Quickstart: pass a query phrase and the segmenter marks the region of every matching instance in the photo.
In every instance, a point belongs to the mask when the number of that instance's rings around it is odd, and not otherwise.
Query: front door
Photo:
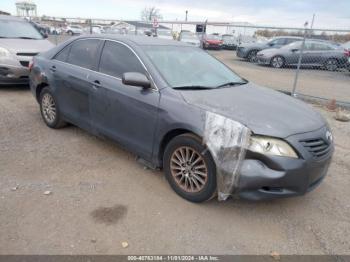
[[[91,100],[91,111],[93,123],[97,131],[119,142],[140,156],[147,160],[151,160],[153,145],[153,138],[156,128],[158,116],[158,108],[160,95],[156,89],[144,89],[140,87],[123,85],[121,78],[124,72],[139,72],[146,75],[148,74],[140,61],[130,48],[121,43],[107,40],[103,48],[99,68],[99,73],[95,73],[90,80],[96,83],[93,87],[93,96]]]

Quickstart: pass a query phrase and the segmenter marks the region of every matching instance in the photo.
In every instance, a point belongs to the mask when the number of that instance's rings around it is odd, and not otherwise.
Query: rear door
[[[92,80],[98,83],[94,88],[91,103],[91,112],[94,125],[98,132],[103,134],[119,142],[140,156],[148,160],[151,159],[153,142],[153,138],[156,127],[158,115],[158,107],[160,95],[156,88],[148,89],[144,89],[140,87],[128,86],[124,85],[121,79],[124,72],[137,72],[142,73],[148,76],[147,72],[140,60],[131,48],[120,42],[107,40],[103,48],[99,65],[99,73],[95,74]]]
[[[56,86],[55,91],[61,111],[66,118],[71,122],[85,129],[91,129],[90,109],[89,102],[92,89],[92,85],[89,77],[97,67],[103,41],[96,39],[82,39],[73,42],[69,47],[65,47],[69,50],[64,60],[60,61],[59,56],[56,57],[56,62],[50,70],[55,74],[55,80],[54,82]],[[66,52],[65,49],[61,52]]]

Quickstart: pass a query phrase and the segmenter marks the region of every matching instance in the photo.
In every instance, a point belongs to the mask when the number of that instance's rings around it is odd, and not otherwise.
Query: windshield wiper
[[[220,88],[228,86],[234,86],[247,84],[247,82],[245,81],[241,81],[243,82],[228,82],[220,85],[215,88]]]
[[[215,87],[204,86],[198,85],[190,85],[188,86],[182,86],[172,87],[173,89],[182,90],[201,90],[210,89],[214,89]]]

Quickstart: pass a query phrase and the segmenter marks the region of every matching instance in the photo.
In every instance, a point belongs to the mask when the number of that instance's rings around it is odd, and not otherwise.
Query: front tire
[[[253,50],[249,52],[248,57],[247,57],[249,62],[253,63],[257,63],[257,56],[258,50]]]
[[[272,67],[276,68],[280,68],[284,67],[285,63],[285,59],[281,56],[276,56],[272,58],[270,64]]]
[[[66,125],[66,123],[62,118],[58,105],[51,91],[48,87],[46,87],[41,91],[39,100],[41,115],[45,123],[48,127],[56,129],[61,128]]]
[[[191,134],[185,134],[176,137],[170,141],[165,150],[163,161],[165,175],[172,189],[181,197],[189,201],[198,203],[206,201],[212,198],[216,192],[216,169],[215,164],[208,150],[201,142],[199,138]]]

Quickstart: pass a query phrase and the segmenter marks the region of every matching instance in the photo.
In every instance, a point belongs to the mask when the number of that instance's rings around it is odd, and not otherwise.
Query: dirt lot
[[[329,173],[324,182],[313,192],[303,197],[264,202],[249,202],[240,200],[221,202],[215,200],[202,204],[194,204],[184,201],[171,190],[161,172],[147,170],[134,160],[134,156],[111,142],[94,137],[73,126],[58,130],[48,129],[41,119],[37,104],[27,88],[0,87],[0,254],[162,254],[166,253],[225,254],[267,254],[273,251],[283,254],[350,254],[350,178],[350,123],[336,122],[332,113],[316,107],[329,121],[334,131],[336,151]],[[233,68],[257,79],[258,74],[238,66]],[[130,244],[126,249],[121,246],[123,240]],[[50,195],[45,195],[44,191],[51,191]],[[261,81],[273,81],[269,78]]]

